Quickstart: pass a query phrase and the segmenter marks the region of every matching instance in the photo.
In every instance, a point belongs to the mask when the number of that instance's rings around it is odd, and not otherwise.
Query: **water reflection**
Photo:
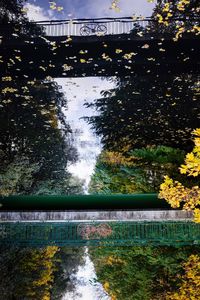
[[[87,108],[84,104],[88,101],[92,101],[95,97],[100,97],[102,88],[105,89],[109,89],[113,87],[114,83],[105,79],[97,77],[90,77],[88,78],[78,78],[62,79],[60,78],[56,80],[61,87],[64,92],[67,99],[69,99],[67,108],[64,113],[74,133],[73,137],[75,146],[78,151],[78,161],[69,165],[69,171],[80,178],[85,180],[85,192],[87,193],[89,181],[95,165],[97,156],[100,154],[101,148],[100,138],[91,131],[90,125],[82,119],[86,115],[91,117],[97,114],[95,110],[91,108]]]
[[[199,206],[199,180],[200,148],[199,143],[200,131],[195,129],[199,127],[199,74],[195,54],[199,30],[197,1],[159,1],[152,15],[153,19],[145,28],[138,24],[127,39],[121,36],[119,44],[113,37],[109,40],[94,38],[95,44],[88,49],[89,45],[73,43],[71,37],[67,36],[64,40],[48,40],[42,28],[30,23],[20,1],[0,2],[0,59],[1,69],[0,120],[0,195],[69,195],[89,193],[98,194],[158,193],[166,175],[169,176],[163,187],[163,195],[174,205],[179,205],[179,200],[184,201],[188,210]],[[51,246],[40,248],[18,247],[14,238],[10,247],[0,243],[0,298],[7,300],[32,299],[36,300],[77,299],[110,299],[115,300],[168,299],[200,299],[199,289],[199,241],[197,227],[193,226],[197,239],[189,242],[193,245],[181,246],[179,237],[172,241],[172,237],[178,232],[172,223],[171,246],[162,246],[143,245],[143,239],[139,239],[137,247],[90,247],[86,250],[81,247],[73,248],[69,245],[64,247]],[[86,239],[95,238],[100,228],[93,226],[84,229]],[[82,78],[68,79],[52,78],[58,74],[65,77],[78,75]],[[150,234],[155,238],[158,232],[151,222]],[[92,78],[91,75],[102,76],[102,74],[116,76],[111,78]],[[110,8],[119,10],[118,1],[113,1]],[[0,238],[5,238],[6,230],[1,226]],[[89,18],[102,14],[97,12],[91,16],[91,10],[87,7]],[[55,14],[46,13],[48,17],[57,18],[58,9]],[[86,15],[81,5],[79,16]],[[24,230],[28,237],[36,233]],[[139,227],[135,224],[136,234],[132,240],[137,237]],[[118,241],[123,241],[125,234],[124,230]],[[198,208],[195,221],[200,221]],[[147,232],[143,227],[141,231],[144,237]],[[165,232],[164,227],[160,224],[161,233]],[[15,225],[13,237],[18,232]],[[189,152],[188,160],[184,161],[187,152]],[[48,234],[52,239],[52,229]],[[159,242],[163,242],[159,235]]]
[[[102,247],[96,248],[92,247],[88,249],[80,248],[59,247],[33,248],[19,248],[14,246],[9,248],[1,245],[1,256],[0,289],[2,299],[11,300],[32,299],[36,300],[47,299],[73,300],[74,299],[139,299],[174,299],[175,295],[181,296],[188,292],[187,289],[190,288],[190,292],[194,299],[198,299],[199,293],[196,284],[199,263],[199,246],[171,247],[155,247],[151,246],[139,247]]]

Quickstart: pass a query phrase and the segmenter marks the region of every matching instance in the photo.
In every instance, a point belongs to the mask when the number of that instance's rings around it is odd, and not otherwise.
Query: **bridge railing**
[[[60,20],[33,22],[35,23],[43,28],[44,31],[47,36],[77,36],[108,35],[129,34],[133,31],[140,32],[140,30],[147,29],[147,33],[151,26],[151,32],[163,31],[163,26],[156,19],[152,18],[137,18],[133,19],[133,17],[126,17],[122,18],[108,18],[86,19]],[[168,27],[164,26],[164,32],[171,32],[171,26],[175,26],[175,28],[177,24],[185,24],[189,29],[191,25],[199,25],[199,19],[189,18],[181,19],[175,18],[170,20],[171,23]]]
[[[151,18],[133,20],[133,18],[124,18],[116,19],[110,18],[88,19],[63,20],[44,21],[36,22],[35,23],[43,27],[44,31],[47,36],[90,36],[95,35],[99,36],[104,35],[127,34],[130,34],[131,31],[139,27],[144,28],[148,26],[150,21],[152,21]]]

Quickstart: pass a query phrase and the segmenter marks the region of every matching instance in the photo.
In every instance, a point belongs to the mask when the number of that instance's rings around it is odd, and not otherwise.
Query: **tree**
[[[80,247],[76,248],[63,247],[59,248],[55,246],[51,246],[40,248],[19,247],[15,245],[10,246],[2,245],[0,247],[0,291],[2,299],[11,300],[31,299],[38,300],[48,300],[52,299],[54,300],[61,299],[65,292],[68,291],[75,292],[75,288],[73,280],[71,280],[71,275],[77,271],[79,266],[84,262],[83,258],[84,248]]]
[[[77,158],[77,152],[73,145],[73,136],[72,131],[62,111],[63,106],[67,107],[67,101],[55,82],[32,82],[25,85],[25,83],[20,84],[15,81],[9,81],[0,96],[2,105],[0,111],[1,139],[0,149],[2,154],[1,167],[1,177],[5,179],[12,168],[18,168],[18,174],[21,169],[21,176],[19,173],[19,180],[22,180],[24,170],[17,167],[16,162],[20,164],[24,164],[24,168],[29,165],[36,166],[36,169],[31,171],[33,176],[30,181],[30,184],[25,186],[19,183],[16,192],[21,193],[29,193],[38,191],[39,186],[50,181],[54,184],[60,182],[57,186],[63,184],[62,191],[67,190],[66,183],[70,176],[66,169],[69,164],[75,162]],[[24,158],[24,163],[20,161],[20,157]],[[12,180],[12,185],[15,183]]]
[[[168,176],[165,176],[165,181],[161,184],[160,189],[159,197],[165,199],[174,209],[181,206],[185,210],[190,210],[194,211],[194,219],[196,222],[200,222],[200,208],[199,210],[200,203],[200,189],[198,185],[190,187],[185,186],[181,183],[179,181],[175,181]],[[185,164],[181,165],[180,170],[181,174],[187,174],[190,176],[196,177],[200,175],[200,129],[193,130],[193,135],[195,136],[194,140],[195,146],[192,152],[187,154],[185,160]]]
[[[78,158],[77,151],[73,144],[73,132],[63,112],[63,108],[67,108],[67,100],[57,83],[50,78],[43,80],[29,80],[24,74],[24,80],[18,80],[17,76],[12,76],[12,68],[19,70],[24,62],[19,50],[13,48],[9,51],[7,51],[1,62],[5,67],[5,74],[1,78],[0,111],[0,151],[1,155],[0,162],[1,169],[0,174],[1,190],[1,194],[6,195],[15,193],[19,194],[42,193],[50,194],[61,193],[82,193],[82,182],[75,180],[67,170],[68,165],[75,162]],[[24,39],[28,36],[39,36],[43,30],[35,25],[30,23],[23,9],[23,1],[0,1],[0,9],[2,13],[0,17],[3,39]],[[5,33],[4,26],[8,23],[9,32]],[[31,56],[30,61],[25,63],[33,63]]]
[[[108,194],[113,193],[121,193],[125,194],[129,193],[152,192],[157,192],[165,174],[178,176],[177,168],[179,164],[183,162],[184,155],[184,151],[163,146],[159,146],[157,147],[151,147],[131,150],[128,152],[123,153],[112,151],[103,151],[98,158],[95,168],[94,173],[91,178],[89,189],[90,193],[104,193]]]
[[[97,278],[102,284],[113,300],[114,299],[121,300],[125,299],[136,300],[154,300],[167,299],[168,292],[170,294],[178,292],[182,282],[182,277],[185,273],[184,266],[190,256],[193,255],[198,257],[199,246],[194,246],[176,247],[156,247],[150,246],[136,247],[117,247],[113,248],[109,247],[105,247],[91,248],[90,251],[91,258],[94,262]],[[193,269],[191,271],[193,275],[197,274],[198,263],[193,265]],[[198,281],[198,276],[194,280]],[[189,281],[187,286],[189,289]]]
[[[200,296],[200,292],[199,288],[200,282],[200,256],[198,255],[191,255],[188,259],[183,265],[184,271],[184,275],[179,275],[182,281],[179,290],[175,292],[169,293],[166,298],[166,300],[177,300],[194,299],[198,299]]]
[[[55,256],[59,247],[51,246],[39,249],[24,248],[20,248],[15,246],[7,247],[5,245],[0,247],[1,254],[0,259],[1,260],[0,285],[1,296],[5,299],[11,300],[16,299],[50,300],[50,294],[51,286],[53,282],[54,278],[55,264]]]
[[[121,152],[123,147],[129,147],[129,149],[139,148],[149,146],[159,146],[161,145],[178,148],[184,150],[190,150],[192,146],[190,139],[190,135],[193,129],[198,126],[199,121],[199,117],[197,113],[198,106],[197,101],[197,94],[194,88],[197,80],[195,76],[184,74],[180,76],[169,75],[166,77],[159,74],[156,76],[140,76],[136,75],[132,77],[123,78],[118,79],[117,87],[108,91],[101,92],[104,97],[87,104],[88,107],[94,107],[98,113],[98,115],[86,118],[88,122],[97,135],[101,137],[104,149]]]
[[[76,247],[70,248],[69,246],[63,247],[61,247],[59,252],[57,252],[56,257],[56,270],[54,274],[54,282],[52,286],[51,293],[51,299],[55,300],[59,300],[63,297],[66,292],[70,292],[74,294],[76,294],[76,288],[73,281],[72,274],[75,274],[78,270],[79,266],[81,266],[84,262],[83,256],[84,254],[84,248],[82,247]]]
[[[176,41],[184,35],[189,34],[197,35],[200,33],[199,20],[198,22],[199,10],[199,5],[197,0],[178,0],[172,1],[164,0],[160,0],[155,7],[153,17],[158,21],[159,25],[154,30],[164,32],[170,32],[174,34],[174,41]]]

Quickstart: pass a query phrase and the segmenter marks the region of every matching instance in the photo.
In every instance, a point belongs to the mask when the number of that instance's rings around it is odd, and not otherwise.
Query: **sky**
[[[113,9],[110,9],[111,7],[112,0],[58,0],[52,1],[42,0],[29,0],[26,6],[30,11],[29,16],[32,15],[32,18],[37,21],[43,20],[56,19],[88,18],[109,17],[129,17],[133,15],[149,17],[151,14],[155,3],[150,3],[146,0],[119,0],[118,5],[121,11],[117,11]],[[53,1],[56,4],[52,4]],[[62,9],[60,11],[59,7]]]
[[[64,93],[69,102],[68,104],[68,108],[65,113],[66,118],[71,126],[73,131],[78,130],[80,133],[75,140],[75,146],[78,150],[79,156],[79,161],[75,164],[70,165],[68,169],[70,172],[82,179],[85,180],[86,188],[89,183],[91,174],[92,174],[95,165],[96,159],[101,150],[100,140],[94,134],[85,120],[81,119],[82,117],[87,116],[91,116],[97,114],[90,108],[86,108],[84,105],[85,102],[92,102],[92,100],[101,97],[100,91],[110,89],[114,87],[114,83],[107,80],[103,80],[98,77],[85,77],[83,78],[60,78],[56,79],[57,83],[61,86]]]

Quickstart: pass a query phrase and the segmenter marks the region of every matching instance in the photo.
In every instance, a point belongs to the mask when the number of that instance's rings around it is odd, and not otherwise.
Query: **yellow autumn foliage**
[[[159,198],[163,198],[174,208],[180,207],[180,204],[183,204],[183,210],[189,210],[194,212],[194,221],[200,224],[200,210],[198,207],[200,204],[200,190],[199,186],[193,186],[192,188],[188,188],[184,186],[179,182],[174,180],[167,176],[165,176],[165,181],[161,184],[160,189]],[[189,176],[196,176],[200,175],[200,129],[193,130],[193,135],[195,136],[194,140],[195,146],[192,152],[187,154],[185,160],[185,164],[180,166],[180,172]]]
[[[162,9],[159,13],[157,13],[156,17],[159,23],[167,27],[168,26],[169,26],[171,19],[173,19],[175,15],[175,11],[178,11],[179,13],[184,15],[185,11],[189,8],[192,2],[192,0],[181,0],[176,3],[176,8],[174,11],[174,5],[173,1],[167,1],[169,2],[163,4]],[[200,34],[200,27],[195,24],[191,27],[191,29],[186,28],[185,24],[183,22],[179,22],[176,26],[176,30],[175,34],[174,41],[176,41],[181,37],[184,32],[190,32],[195,34],[196,35]]]
[[[182,277],[182,283],[178,291],[177,292],[169,293],[166,298],[166,300],[195,300],[200,299],[200,256],[198,255],[191,255],[186,263],[183,264],[184,269],[185,273]]]
[[[198,176],[200,173],[200,129],[197,129],[193,131],[193,135],[195,136],[194,140],[195,146],[192,152],[187,154],[186,156],[185,163],[184,165],[181,165],[180,170],[181,174],[187,174],[190,176]]]
[[[105,264],[112,266],[112,265],[117,264],[125,264],[125,262],[121,259],[117,257],[112,256],[108,256],[106,259]]]
[[[102,162],[104,162],[110,165],[118,165],[129,166],[133,165],[133,158],[131,157],[125,157],[122,153],[113,151],[104,151],[103,153],[102,151],[101,158]]]

